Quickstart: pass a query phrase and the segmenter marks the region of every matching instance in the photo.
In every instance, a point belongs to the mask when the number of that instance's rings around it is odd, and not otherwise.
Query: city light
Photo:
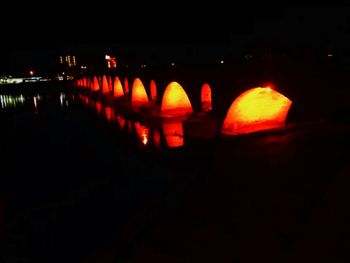
[[[116,68],[117,64],[116,62],[116,58],[109,55],[105,55],[105,59],[107,63],[107,68]]]

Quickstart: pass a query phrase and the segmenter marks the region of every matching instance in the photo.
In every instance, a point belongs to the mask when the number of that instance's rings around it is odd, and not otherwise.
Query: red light
[[[108,106],[106,108],[105,106],[105,111],[106,119],[109,121],[107,122],[111,122],[113,120],[114,112],[112,108]]]
[[[202,87],[201,94],[202,110],[205,112],[212,110],[212,100],[211,89],[209,85],[210,84],[205,83]]]
[[[125,78],[124,81],[124,88],[125,94],[128,94],[129,92],[129,83],[127,78]]]
[[[151,98],[152,101],[156,101],[157,99],[157,93],[156,84],[154,80],[151,80],[150,84]]]

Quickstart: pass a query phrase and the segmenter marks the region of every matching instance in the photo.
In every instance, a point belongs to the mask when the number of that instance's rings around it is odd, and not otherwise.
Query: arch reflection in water
[[[96,109],[96,103],[93,99],[89,99],[88,102],[89,103],[88,106],[92,109]]]
[[[140,139],[141,143],[146,146],[148,144],[149,132],[149,128],[148,128],[140,123],[141,122],[135,122],[134,125],[135,129],[139,139]]]
[[[95,104],[97,112],[100,114],[102,110],[102,105],[100,101],[96,101],[96,106]]]
[[[121,115],[117,114],[116,117],[117,122],[121,130],[123,130],[125,126],[126,122],[126,121]]]
[[[162,122],[163,132],[167,146],[171,148],[183,146],[184,144],[184,139],[183,126],[181,121],[176,121],[172,122]]]
[[[161,140],[160,133],[157,129],[154,129],[153,132],[153,139],[155,147],[160,148],[161,144]]]
[[[108,122],[112,122],[113,120],[114,115],[114,111],[112,107],[106,106],[104,109],[106,118]]]
[[[25,101],[25,99],[23,95],[18,96],[4,95],[0,95],[0,101],[2,110],[3,109],[14,107],[16,107],[20,105],[23,105]]]
[[[86,97],[81,98],[83,99],[83,102],[86,103],[84,104],[88,106],[89,104],[89,99],[90,98]]]
[[[131,133],[133,132],[133,122],[130,120],[126,120],[127,124],[128,131]]]

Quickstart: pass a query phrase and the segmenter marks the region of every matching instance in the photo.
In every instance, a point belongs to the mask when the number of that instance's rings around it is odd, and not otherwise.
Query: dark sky
[[[114,50],[121,46],[160,46],[164,45],[183,46],[189,43],[212,45],[220,44],[257,46],[261,45],[286,47],[288,48],[309,46],[314,49],[322,45],[339,48],[345,48],[349,45],[350,23],[350,12],[349,5],[323,4],[307,4],[303,2],[291,4],[270,4],[266,2],[258,4],[248,0],[240,3],[226,1],[225,5],[201,3],[196,6],[173,1],[164,1],[162,6],[149,2],[120,2],[119,9],[117,1],[113,6],[110,2],[98,1],[93,3],[75,4],[66,1],[56,2],[48,1],[44,6],[40,3],[26,2],[19,5],[15,3],[8,16],[3,16],[0,21],[3,25],[0,58],[0,70],[8,68],[9,64],[23,67],[44,64],[56,57],[62,52],[80,52],[86,54],[108,50]]]

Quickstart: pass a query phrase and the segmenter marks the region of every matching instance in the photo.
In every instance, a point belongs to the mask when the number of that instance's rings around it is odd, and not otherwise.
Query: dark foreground
[[[285,262],[349,262],[350,228],[350,159],[350,126],[343,123],[321,123],[297,126],[285,131],[243,136],[232,139],[221,138],[201,143],[189,144],[184,147],[155,149],[144,147],[135,142],[136,135],[123,132],[115,125],[78,103],[69,101],[69,105],[61,104],[56,94],[40,101],[36,110],[28,106],[0,111],[1,124],[0,157],[1,173],[0,180],[0,262]]]

